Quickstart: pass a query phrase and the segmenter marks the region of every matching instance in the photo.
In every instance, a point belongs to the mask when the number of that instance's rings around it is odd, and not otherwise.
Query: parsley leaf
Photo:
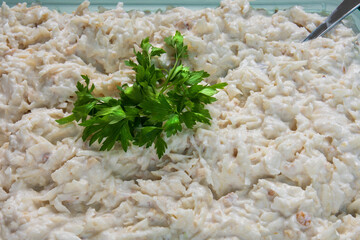
[[[147,38],[143,39],[140,45],[141,51],[134,51],[136,62],[129,60],[124,63],[133,69],[136,74],[134,83],[130,86],[126,84],[118,86],[119,98],[105,97],[95,97],[92,93],[96,86],[90,84],[90,79],[85,75],[81,75],[86,84],[78,82],[76,92],[77,98],[70,116],[57,120],[58,124],[65,124],[74,121],[81,122],[79,125],[84,127],[82,138],[85,142],[88,138],[90,145],[97,141],[102,144],[100,150],[111,150],[116,142],[120,142],[122,147],[125,152],[131,144],[149,147],[154,145],[159,159],[165,153],[167,146],[163,136],[170,137],[182,131],[185,126],[191,130],[198,122],[210,124],[211,115],[204,105],[217,101],[213,96],[220,89],[224,88],[227,84],[221,83],[210,86],[199,84],[210,75],[204,71],[191,71],[189,67],[182,65],[182,60],[188,57],[188,49],[180,32],[176,31],[175,35],[164,39],[165,43],[174,50],[174,65],[169,69],[160,69],[154,63],[153,58],[166,53],[163,49],[152,46]]]

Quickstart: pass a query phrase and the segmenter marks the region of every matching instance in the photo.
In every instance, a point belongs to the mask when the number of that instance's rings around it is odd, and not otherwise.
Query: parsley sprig
[[[130,85],[126,84],[118,87],[120,97],[116,99],[111,97],[95,97],[92,93],[96,86],[90,84],[90,79],[85,75],[80,75],[85,81],[85,86],[78,81],[76,94],[77,98],[71,115],[56,121],[60,124],[65,124],[73,121],[82,122],[78,125],[85,126],[82,137],[83,141],[90,139],[90,145],[97,141],[102,144],[100,150],[111,150],[116,142],[120,140],[122,149],[126,152],[131,142],[136,145],[149,147],[154,144],[159,158],[163,156],[167,145],[164,139],[164,134],[168,137],[182,131],[184,125],[191,130],[197,122],[209,124],[211,117],[205,105],[217,100],[212,96],[220,89],[225,87],[227,83],[221,83],[210,86],[199,84],[203,79],[210,76],[206,71],[192,71],[182,64],[182,60],[188,57],[187,48],[183,41],[183,37],[178,30],[174,36],[165,38],[165,43],[174,50],[174,64],[169,70],[156,67],[152,59],[165,53],[163,49],[152,46],[149,42],[149,37],[141,41],[141,52],[134,51],[137,63],[131,60],[124,62],[134,70],[136,74],[134,83]]]

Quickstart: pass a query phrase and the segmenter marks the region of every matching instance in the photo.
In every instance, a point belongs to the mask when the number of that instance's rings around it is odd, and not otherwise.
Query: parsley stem
[[[168,82],[169,84],[169,81],[174,77],[172,76],[175,70],[178,65],[179,60],[176,56],[176,60],[175,63],[173,67],[170,71],[170,72],[167,77],[165,82],[160,92],[160,94],[163,94],[165,90],[166,90],[171,86],[173,85],[171,83],[169,86]]]

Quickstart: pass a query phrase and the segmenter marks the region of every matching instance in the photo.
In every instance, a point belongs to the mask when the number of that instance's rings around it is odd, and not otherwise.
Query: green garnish
[[[126,85],[118,86],[120,98],[116,99],[111,97],[94,97],[92,93],[95,87],[93,84],[90,88],[90,81],[87,75],[81,75],[87,85],[77,83],[77,98],[71,115],[56,121],[60,124],[65,124],[75,120],[85,127],[82,138],[84,141],[90,137],[90,145],[96,141],[103,144],[99,150],[110,150],[118,140],[125,152],[128,148],[131,142],[136,145],[150,147],[154,143],[159,159],[163,156],[167,145],[163,138],[165,134],[169,137],[183,130],[183,124],[191,130],[197,122],[209,124],[211,117],[205,105],[217,100],[212,96],[220,89],[224,88],[227,84],[221,83],[210,86],[198,84],[210,74],[204,71],[190,71],[188,67],[182,65],[181,60],[187,57],[187,47],[183,42],[183,36],[178,31],[174,36],[165,38],[165,43],[174,49],[175,55],[175,63],[169,70],[157,68],[152,61],[154,57],[167,53],[163,49],[152,46],[149,42],[149,37],[141,41],[141,52],[135,52],[137,63],[131,60],[125,62],[136,72],[135,81],[132,86]]]

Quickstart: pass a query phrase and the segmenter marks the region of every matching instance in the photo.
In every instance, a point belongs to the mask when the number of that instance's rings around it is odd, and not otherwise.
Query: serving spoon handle
[[[343,19],[350,14],[355,10],[359,8],[360,11],[360,0],[343,0],[343,2],[329,15],[327,19],[312,32],[303,40],[303,42],[322,36],[326,33],[336,25]]]

